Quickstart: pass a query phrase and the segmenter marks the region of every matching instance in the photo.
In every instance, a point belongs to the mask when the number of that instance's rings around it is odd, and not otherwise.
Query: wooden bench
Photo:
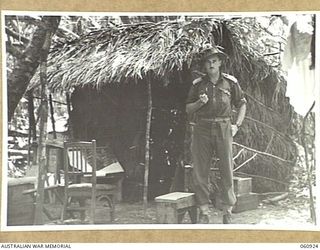
[[[157,219],[158,223],[165,224],[176,224],[181,223],[187,211],[193,224],[197,223],[197,208],[195,202],[195,193],[178,192],[174,192],[168,194],[162,195],[155,198],[156,205],[157,209]]]
[[[35,187],[36,177],[23,177],[21,178],[8,178],[8,182],[7,209],[7,225],[9,226],[32,225],[34,221],[34,201],[32,197],[23,195],[24,191]]]

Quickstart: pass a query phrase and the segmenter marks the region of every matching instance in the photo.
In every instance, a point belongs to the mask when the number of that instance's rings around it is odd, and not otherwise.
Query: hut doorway
[[[137,201],[142,200],[144,167],[145,138],[147,103],[147,89],[145,80],[116,84],[107,84],[98,89],[88,85],[80,88],[76,88],[71,97],[72,109],[70,117],[74,139],[85,140],[95,139],[100,150],[100,159],[102,166],[104,161],[118,160],[125,170],[126,176],[123,185],[123,199],[129,201]],[[150,145],[151,149],[148,198],[152,199],[159,195],[169,192],[176,168],[181,161],[183,155],[186,118],[185,113],[185,101],[190,85],[183,83],[185,77],[189,77],[188,73],[175,72],[170,78],[162,79],[152,79],[152,95],[153,101]]]

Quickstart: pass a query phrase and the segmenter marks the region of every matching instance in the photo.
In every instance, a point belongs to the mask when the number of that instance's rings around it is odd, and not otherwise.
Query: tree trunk
[[[29,125],[28,144],[29,145],[28,150],[28,166],[30,166],[31,151],[32,145],[31,140],[35,142],[34,138],[36,138],[36,129],[34,113],[34,108],[33,95],[33,91],[31,90],[27,92],[28,102],[28,107]],[[32,163],[35,163],[35,157],[33,157]]]
[[[56,16],[44,16],[42,20],[43,25],[39,25],[34,33],[29,45],[23,53],[21,58],[17,58],[17,62],[12,72],[8,71],[8,78],[7,82],[8,86],[8,120],[9,122],[12,118],[15,110],[20,100],[24,94],[30,81],[39,65],[41,51],[45,42],[48,29],[54,34],[58,26],[60,21],[60,17]]]
[[[52,126],[53,132],[52,130],[53,134],[53,139],[57,139],[57,136],[55,126],[54,111],[53,103],[52,98],[52,94],[49,94],[49,100],[50,110],[50,114]]]
[[[34,224],[39,225],[43,224],[43,217],[42,215],[44,199],[44,187],[47,176],[47,166],[46,151],[46,147],[45,143],[47,135],[47,130],[48,108],[48,100],[47,77],[47,59],[52,37],[56,29],[51,28],[47,30],[44,43],[42,48],[40,52],[40,72],[41,92],[42,112],[40,112],[40,121],[38,149],[38,163],[39,167],[38,176],[37,192],[35,208],[35,215]]]
[[[147,77],[148,97],[147,115],[146,130],[146,136],[145,141],[146,139],[145,148],[145,164],[144,179],[143,198],[144,210],[144,214],[145,216],[147,211],[148,197],[148,183],[149,175],[150,155],[150,132],[151,128],[152,110],[152,96],[151,81],[149,76]]]

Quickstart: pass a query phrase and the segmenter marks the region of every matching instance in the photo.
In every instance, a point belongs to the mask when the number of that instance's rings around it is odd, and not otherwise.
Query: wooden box
[[[237,177],[233,177],[234,191],[236,195],[238,195],[249,194],[252,190],[252,178]]]
[[[237,201],[232,211],[235,213],[243,212],[244,211],[257,209],[257,208],[259,204],[259,198],[258,194],[254,193],[251,193],[247,194],[237,195]]]
[[[30,195],[22,195],[23,191],[34,188],[35,178],[31,177],[26,177],[22,178],[8,178],[8,185],[7,208],[7,226],[28,225],[32,225],[34,221],[34,201]]]
[[[232,210],[232,212],[237,213],[249,210],[252,210],[257,209],[257,208],[259,204],[259,195],[255,193],[249,193],[247,194],[237,195],[237,201]],[[217,209],[222,210],[222,203],[220,197],[221,196],[217,196],[215,200],[215,206]]]

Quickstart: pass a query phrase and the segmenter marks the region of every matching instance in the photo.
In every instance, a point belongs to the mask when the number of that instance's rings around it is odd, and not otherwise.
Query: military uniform
[[[191,115],[191,121],[194,122],[191,146],[191,151],[193,164],[192,183],[192,188],[196,195],[196,199],[199,206],[205,204],[209,204],[209,199],[208,178],[210,169],[211,161],[214,151],[219,159],[218,165],[221,178],[221,192],[222,203],[227,206],[234,206],[236,199],[233,188],[233,178],[232,139],[231,124],[232,106],[239,108],[246,100],[237,80],[232,76],[227,74],[221,73],[219,79],[215,85],[210,81],[208,75],[195,80],[189,92],[187,103],[193,103],[198,101],[200,95],[206,93],[208,97],[209,101]]]

